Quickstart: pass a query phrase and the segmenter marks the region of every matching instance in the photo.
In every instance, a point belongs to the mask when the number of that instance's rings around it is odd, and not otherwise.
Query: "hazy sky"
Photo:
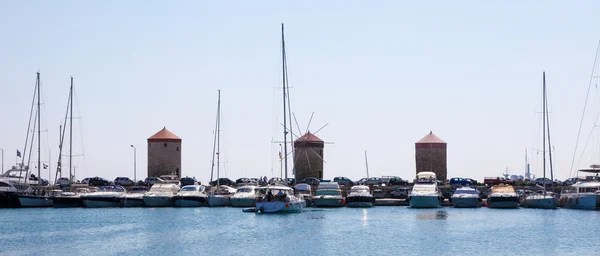
[[[281,70],[280,23],[285,22],[289,79],[292,90],[293,111],[304,130],[312,112],[316,112],[310,128],[314,131],[329,122],[317,135],[328,143],[325,148],[325,177],[346,176],[355,180],[365,176],[364,150],[368,150],[370,175],[398,175],[406,179],[415,175],[414,144],[431,130],[448,143],[448,175],[477,178],[501,175],[507,167],[512,174],[524,174],[525,148],[529,150],[535,174],[542,175],[535,149],[542,149],[540,138],[542,71],[546,70],[556,177],[563,179],[568,177],[584,101],[599,38],[598,1],[503,1],[495,3],[476,1],[434,1],[425,3],[406,1],[171,1],[5,1],[0,4],[0,95],[1,122],[0,145],[5,151],[5,169],[14,164],[16,149],[23,149],[36,70],[42,74],[43,111],[42,116],[44,160],[51,149],[53,163],[58,157],[58,130],[65,113],[70,75],[74,77],[80,119],[76,119],[74,155],[85,153],[85,158],[75,157],[78,179],[95,175],[113,179],[117,176],[133,176],[133,153],[130,143],[138,148],[138,180],[146,177],[146,139],[165,126],[183,139],[182,175],[194,176],[206,183],[210,176],[212,142],[218,89],[222,90],[223,120],[222,155],[227,177],[279,176],[278,145],[271,142],[281,140]],[[593,86],[582,138],[585,143],[598,109],[598,90]],[[579,167],[598,162],[599,136],[593,136]]]

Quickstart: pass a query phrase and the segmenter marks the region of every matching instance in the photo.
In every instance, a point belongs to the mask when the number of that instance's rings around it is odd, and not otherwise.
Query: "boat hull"
[[[254,197],[250,198],[251,197],[243,198],[238,198],[232,197],[231,200],[231,205],[234,207],[255,207],[255,201],[256,201]]]
[[[511,196],[507,197],[488,197],[487,201],[486,205],[487,204],[488,208],[517,208],[519,204],[518,198],[515,196]]]
[[[411,208],[437,208],[441,207],[440,200],[438,196],[419,196],[412,195],[410,196],[409,197],[409,204]]]
[[[207,203],[207,197],[195,196],[175,196],[174,198],[174,202],[176,207],[202,207],[206,205]]]
[[[120,201],[121,207],[144,207],[145,205],[144,201],[142,197],[136,197],[132,198],[124,197],[125,198],[121,198]]]
[[[341,197],[329,198],[313,197],[312,200],[313,206],[318,207],[343,207],[345,204],[345,200]]]
[[[231,199],[229,195],[212,195],[208,196],[208,206],[211,207],[221,207],[232,206]]]
[[[347,207],[358,208],[368,208],[373,207],[374,201],[375,201],[373,197],[365,196],[348,196],[346,199],[346,205]]]
[[[19,195],[19,200],[21,207],[52,207],[53,205],[53,201],[51,197],[45,196],[24,195]]]
[[[575,209],[594,210],[600,210],[600,194],[578,194],[572,193],[574,194],[563,194],[559,201],[559,206],[563,208]]]
[[[14,192],[6,192],[2,191],[4,192],[0,192],[0,208],[16,208],[21,207],[19,200],[18,194]]]
[[[547,197],[545,198],[535,198],[531,199],[525,198],[521,203],[522,206],[528,208],[550,209],[557,209],[558,204],[558,200],[556,198],[552,197]]]
[[[52,198],[53,202],[53,207],[56,208],[61,208],[78,207],[82,207],[84,206],[83,201],[79,196],[58,196]]]
[[[143,196],[143,201],[146,207],[170,207],[175,206],[174,201],[172,196]]]
[[[480,206],[480,202],[478,197],[452,197],[451,200],[453,207],[458,208],[475,208]]]
[[[272,202],[261,201],[263,202],[256,202],[256,210],[261,213],[294,213],[301,212],[303,208],[305,208],[306,204],[304,200],[301,201],[291,202],[274,201]]]
[[[114,196],[108,196],[104,197],[83,197],[82,200],[85,206],[85,207],[92,208],[116,207],[120,207],[120,197]]]

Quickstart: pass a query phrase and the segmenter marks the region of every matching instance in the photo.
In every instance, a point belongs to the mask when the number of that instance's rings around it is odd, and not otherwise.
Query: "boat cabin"
[[[436,183],[437,181],[436,174],[433,172],[419,172],[416,176],[416,183]]]

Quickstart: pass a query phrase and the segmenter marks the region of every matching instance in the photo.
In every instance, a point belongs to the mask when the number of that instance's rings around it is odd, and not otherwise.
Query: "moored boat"
[[[475,188],[466,186],[457,188],[453,194],[450,199],[452,203],[454,208],[474,208],[480,206],[481,199],[478,192]]]
[[[559,201],[559,206],[564,208],[592,210],[600,210],[600,179],[598,175],[600,172],[600,165],[592,165],[590,169],[583,169],[578,171],[585,172],[596,173],[596,176],[589,176],[584,180],[579,181],[572,186],[573,190],[567,190],[562,192]]]
[[[345,200],[341,192],[339,184],[336,182],[321,182],[317,188],[316,192],[314,197],[312,197],[312,202],[315,207],[341,207],[345,206]]]
[[[373,207],[375,200],[373,196],[370,191],[370,189],[368,186],[360,185],[352,186],[346,198],[346,207],[359,207],[363,208],[368,207]]]
[[[231,199],[231,197],[235,192],[237,190],[229,186],[223,185],[219,185],[221,186],[217,186],[216,190],[214,191],[209,192],[208,199],[208,206],[211,207],[219,207],[232,206]]]
[[[304,199],[306,204],[306,207],[310,207],[314,206],[312,198],[312,194],[311,187],[309,184],[303,183],[299,183],[301,184],[296,184],[294,187],[296,197],[300,197]]]
[[[101,186],[94,192],[82,195],[80,197],[84,203],[85,207],[91,208],[108,207],[120,207],[120,197],[126,194],[126,190],[122,186],[114,185],[109,185],[107,186]]]
[[[61,193],[57,195],[52,197],[53,203],[53,207],[56,208],[81,207],[85,206],[84,205],[83,201],[81,198],[82,195],[87,194],[92,192],[87,188],[79,188],[74,192],[61,192]]]
[[[440,192],[437,186],[436,174],[433,172],[421,172],[417,174],[417,178],[412,190],[409,195],[407,199],[411,208],[434,208],[441,207],[441,203],[442,197]]]
[[[11,181],[7,179],[0,179],[0,208],[13,208],[20,207],[19,197],[18,196],[17,192],[17,188],[13,185]]]
[[[61,190],[52,190],[48,191],[44,190],[34,190],[33,194],[19,194],[19,200],[21,207],[53,207],[53,196],[58,195],[63,191]]]
[[[145,204],[143,198],[144,194],[148,191],[143,187],[136,187],[131,190],[131,191],[124,195],[120,197],[120,203],[122,207],[141,207],[145,206]]]
[[[306,204],[303,198],[295,196],[292,189],[290,187],[282,186],[268,186],[266,187],[262,187],[259,189],[265,191],[264,196],[257,197],[256,204],[256,210],[261,213],[284,213],[301,212]]]
[[[519,204],[518,196],[515,191],[512,185],[499,184],[501,185],[496,185],[491,188],[491,193],[488,195],[486,205],[490,208],[517,208]]]
[[[256,186],[240,186],[242,187],[238,187],[235,193],[231,198],[231,205],[234,207],[254,207],[257,195]]]
[[[150,190],[143,195],[143,201],[146,207],[169,207],[174,206],[174,198],[180,189],[178,185],[173,183],[155,183],[150,189]]]
[[[201,207],[206,205],[208,197],[205,191],[205,187],[201,185],[187,185],[182,188],[177,194],[174,198],[174,202],[176,207]]]

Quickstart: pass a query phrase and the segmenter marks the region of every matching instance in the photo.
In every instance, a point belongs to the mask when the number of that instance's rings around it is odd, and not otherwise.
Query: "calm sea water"
[[[428,209],[413,209],[406,207],[377,207],[369,209],[323,209],[308,208],[304,213],[276,215],[245,213],[236,208],[178,208],[32,209],[0,209],[0,255],[133,255],[184,255],[246,255],[385,255],[526,255],[600,255],[600,212],[562,209],[554,210],[516,209],[512,210],[490,209],[458,209],[450,208]]]

